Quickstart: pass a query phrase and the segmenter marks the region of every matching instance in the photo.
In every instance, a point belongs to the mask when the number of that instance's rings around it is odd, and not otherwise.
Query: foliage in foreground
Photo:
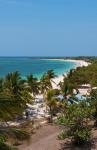
[[[3,150],[16,150],[18,149],[11,147],[13,146],[8,146],[10,145],[3,143],[5,142],[0,142],[0,149]]]
[[[24,130],[14,128],[10,128],[10,126],[8,123],[8,121],[14,121],[18,116],[22,116],[23,113],[26,107],[27,102],[28,103],[32,103],[32,98],[31,94],[33,93],[33,97],[34,96],[40,92],[44,93],[47,92],[48,89],[52,88],[51,82],[53,78],[57,77],[53,71],[54,70],[49,70],[49,71],[45,73],[39,82],[37,78],[36,78],[31,74],[27,76],[27,79],[23,80],[19,72],[8,73],[5,77],[5,78],[0,79],[0,149],[5,150],[10,150],[14,148],[12,147],[11,147],[6,143],[9,138],[12,138],[21,140],[28,139],[29,137],[29,133]],[[4,125],[2,125],[2,123],[6,124],[6,126]],[[53,105],[49,103],[50,104],[49,106]],[[53,102],[54,101],[50,102],[53,103]]]
[[[97,89],[92,89],[91,93],[89,94],[91,95],[89,100],[90,102],[91,109],[93,110],[93,118],[95,122],[94,123],[97,128]]]
[[[50,90],[47,92],[46,101],[47,105],[49,109],[50,115],[50,122],[52,122],[53,116],[53,115],[56,111],[57,107],[57,99],[56,99],[54,94],[54,90]]]
[[[12,146],[12,148],[6,143],[10,137],[11,138],[22,140],[29,137],[28,136],[29,134],[24,130],[23,129],[11,128],[9,123],[7,122],[10,121],[14,121],[20,114],[21,116],[26,107],[26,103],[30,103],[32,99],[32,97],[30,93],[29,94],[28,89],[26,85],[24,80],[22,80],[19,73],[17,72],[13,72],[15,73],[10,73],[4,78],[0,80],[0,149],[5,150],[10,150],[14,148]]]
[[[78,105],[75,104],[71,105],[67,105],[66,109],[64,113],[62,115],[58,120],[58,124],[62,125],[66,127],[66,130],[61,133],[58,137],[60,138],[58,139],[64,139],[70,137],[73,142],[78,145],[85,143],[83,142],[88,142],[90,140],[91,136],[91,129],[88,125],[90,118],[92,115],[92,111],[90,107],[86,105],[88,104],[84,102],[82,102]]]

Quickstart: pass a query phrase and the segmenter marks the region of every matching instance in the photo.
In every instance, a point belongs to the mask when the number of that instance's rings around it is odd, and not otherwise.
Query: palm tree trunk
[[[54,122],[53,121],[53,116],[51,106],[50,108],[50,123]]]

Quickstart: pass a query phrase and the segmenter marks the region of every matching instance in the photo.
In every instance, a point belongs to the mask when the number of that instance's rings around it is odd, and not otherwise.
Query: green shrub
[[[91,129],[88,125],[89,119],[92,114],[91,108],[87,106],[85,102],[83,102],[78,105],[74,104],[73,105],[69,105],[65,112],[62,115],[58,120],[58,124],[63,125],[66,127],[66,130],[62,131],[63,132],[59,134],[58,138],[62,140],[66,138],[71,138],[71,139],[75,144],[79,145],[84,143],[90,141],[91,137]]]

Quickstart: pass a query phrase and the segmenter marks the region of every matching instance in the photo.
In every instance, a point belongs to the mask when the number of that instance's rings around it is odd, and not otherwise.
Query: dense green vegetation
[[[72,90],[75,88],[76,90],[80,85],[85,84],[90,84],[92,88],[93,87],[97,86],[97,62],[95,62],[90,65],[86,67],[78,67],[75,71],[74,69],[69,72],[67,77],[64,78],[64,82],[62,83],[60,83],[61,88],[63,91],[65,87],[66,88],[67,85],[70,93],[71,92],[72,94]]]
[[[32,104],[33,103],[33,99],[37,93],[38,94],[41,93],[46,94],[48,89],[52,88],[51,81],[55,76],[53,70],[49,70],[48,72],[44,74],[40,81],[36,78],[31,74],[27,76],[27,79],[23,80],[20,75],[19,72],[15,72],[7,74],[5,77],[0,79],[0,149],[4,150],[8,150],[15,149],[6,143],[10,137],[11,138],[22,140],[26,138],[28,139],[29,138],[29,134],[27,133],[25,129],[17,128],[12,128],[8,122],[11,121],[13,121],[14,122],[18,116],[22,116],[27,106],[25,105],[28,103]],[[33,97],[31,96],[32,94],[33,92]],[[50,107],[50,103],[51,103],[50,101],[49,105]],[[6,124],[4,125],[1,124]]]
[[[66,126],[67,130],[63,131],[59,136],[59,139],[63,139],[66,138],[71,137],[72,141],[76,144],[78,145],[83,144],[85,141],[89,141],[91,136],[91,129],[88,125],[88,124],[90,120],[91,114],[92,116],[92,111],[90,107],[87,106],[85,102],[82,102],[78,105],[75,104],[71,105],[67,105],[67,107],[65,111],[66,112],[61,114],[63,115],[59,118],[58,123],[62,125]]]
[[[58,123],[66,127],[66,130],[63,130],[61,134],[59,136],[60,139],[69,138],[76,144],[78,145],[82,145],[87,142],[90,142],[91,140],[91,133],[93,122],[97,127],[97,89],[93,88],[96,87],[97,87],[97,62],[96,60],[94,61],[93,59],[92,64],[86,67],[79,67],[75,70],[71,70],[68,74],[67,77],[64,78],[64,80],[60,85],[62,92],[65,96],[70,95],[73,97],[74,96],[73,91],[73,89],[77,89],[76,90],[83,84],[90,84],[91,86],[91,91],[90,96],[88,96],[86,100],[82,101],[81,101],[77,104],[68,105],[68,103],[66,104],[65,102],[66,107],[65,108],[61,114],[58,120]]]
[[[89,62],[92,62],[89,66],[85,67],[78,67],[75,71],[74,69],[70,71],[66,77],[65,76],[63,82],[60,82],[60,90],[54,90],[53,91],[51,82],[53,82],[53,80],[56,76],[53,70],[49,70],[42,76],[40,80],[36,78],[31,74],[27,76],[28,77],[24,80],[22,79],[20,74],[18,72],[10,73],[0,80],[0,148],[5,150],[9,150],[14,149],[7,144],[8,139],[13,137],[13,138],[17,139],[22,140],[26,138],[29,138],[29,134],[27,133],[25,129],[17,128],[12,128],[8,123],[8,121],[12,121],[14,122],[17,117],[22,115],[26,108],[26,104],[29,103],[29,104],[33,104],[34,97],[38,94],[43,94],[45,99],[45,103],[49,112],[50,116],[49,121],[51,122],[53,121],[53,117],[58,114],[58,123],[66,128],[59,136],[60,139],[63,139],[69,137],[75,144],[80,145],[91,140],[91,135],[92,127],[90,126],[91,122],[95,124],[97,127],[97,89],[93,89],[93,87],[97,87],[97,62],[95,57],[91,58],[83,58],[84,60],[88,59]],[[75,97],[73,90],[74,89],[78,90],[78,88],[83,84],[90,84],[91,86],[91,91],[90,95],[87,99],[76,104],[71,104],[73,105],[68,104],[67,100],[67,96],[69,95],[73,97]],[[64,95],[63,96],[63,100],[59,100],[58,95],[60,94]],[[2,123],[6,123],[6,126],[2,125]],[[33,98],[31,95],[33,92]]]
[[[31,99],[32,99],[31,95],[28,91],[28,89],[25,85],[25,81],[21,79],[20,74],[17,72],[13,72],[15,73],[10,73],[4,78],[0,80],[0,149],[9,150],[14,149],[7,145],[6,142],[7,140],[12,137],[16,139],[22,140],[29,137],[29,135],[24,129],[14,128],[10,127],[10,123],[9,125],[8,121],[15,121],[16,117],[22,115],[22,114],[26,107],[26,103],[31,103]],[[3,122],[6,125],[2,125]]]
[[[73,59],[78,60],[84,60],[84,61],[92,63],[97,62],[97,56],[78,56],[80,57],[76,56],[78,57],[66,57],[63,59],[71,59],[75,60]]]

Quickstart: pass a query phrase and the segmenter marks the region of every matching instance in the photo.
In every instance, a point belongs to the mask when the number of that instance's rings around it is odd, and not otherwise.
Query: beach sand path
[[[46,125],[37,130],[35,134],[33,134],[29,142],[25,142],[24,144],[19,147],[19,150],[58,150],[60,149],[60,145],[62,141],[59,141],[57,137],[58,133],[60,133],[61,129],[58,129],[60,128],[56,126]]]

